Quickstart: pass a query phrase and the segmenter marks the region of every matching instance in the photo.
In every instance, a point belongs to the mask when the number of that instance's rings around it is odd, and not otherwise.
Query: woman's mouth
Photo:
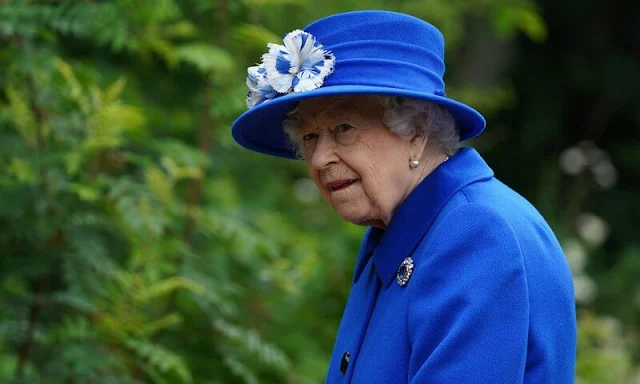
[[[327,184],[327,188],[334,192],[336,191],[343,190],[349,187],[354,183],[358,181],[358,179],[340,179],[342,180],[337,180],[329,183]]]

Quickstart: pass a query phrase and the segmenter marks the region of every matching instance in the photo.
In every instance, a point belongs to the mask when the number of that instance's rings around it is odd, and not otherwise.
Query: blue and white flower
[[[249,91],[247,97],[246,103],[249,108],[255,106],[258,102],[271,99],[276,97],[279,95],[268,82],[266,70],[263,65],[258,66],[252,66],[247,69],[248,75],[246,81]]]
[[[301,30],[295,30],[284,36],[284,45],[268,44],[270,51],[262,56],[264,65],[267,70],[267,78],[275,90],[281,93],[300,92],[312,90],[321,86],[325,78],[334,70],[335,58],[331,52],[324,50],[322,45],[317,42],[314,36]]]
[[[322,44],[317,42],[314,36],[307,32],[300,30],[294,30],[285,36],[283,40],[284,45],[274,44],[268,44],[269,52],[262,55],[262,64],[248,69],[247,84],[249,88],[249,93],[247,99],[247,104],[250,108],[262,101],[267,100],[293,92],[304,92],[319,88],[327,77],[333,72],[335,64],[335,57],[330,51],[324,50]]]

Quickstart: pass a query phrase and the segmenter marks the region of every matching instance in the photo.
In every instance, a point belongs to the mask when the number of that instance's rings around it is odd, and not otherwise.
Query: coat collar
[[[493,177],[493,172],[475,149],[468,147],[463,147],[447,161],[441,164],[416,187],[399,207],[386,230],[378,228],[369,228],[365,236],[354,274],[354,284],[359,279],[360,275],[372,253],[376,272],[385,287],[393,281],[399,267],[404,259],[410,256],[430,227],[433,221],[450,198],[463,187],[474,182]]]

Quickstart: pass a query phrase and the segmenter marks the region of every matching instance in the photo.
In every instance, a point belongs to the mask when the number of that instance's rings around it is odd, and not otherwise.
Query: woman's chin
[[[384,222],[380,219],[372,217],[369,215],[358,213],[352,211],[348,212],[343,212],[336,210],[339,215],[343,220],[351,223],[356,225],[367,226],[371,226],[385,228],[386,226]]]
[[[367,218],[352,212],[341,212],[340,210],[336,210],[339,216],[345,221],[358,225],[366,225],[362,223],[368,222]]]

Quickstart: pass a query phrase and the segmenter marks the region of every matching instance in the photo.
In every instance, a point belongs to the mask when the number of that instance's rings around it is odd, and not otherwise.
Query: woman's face
[[[300,120],[299,132],[301,147],[308,169],[309,174],[326,200],[343,219],[356,224],[386,227],[395,210],[419,181],[415,171],[409,167],[410,158],[420,158],[421,150],[415,140],[407,140],[390,132],[383,122],[383,108],[370,97],[361,96],[302,100],[299,104]]]

